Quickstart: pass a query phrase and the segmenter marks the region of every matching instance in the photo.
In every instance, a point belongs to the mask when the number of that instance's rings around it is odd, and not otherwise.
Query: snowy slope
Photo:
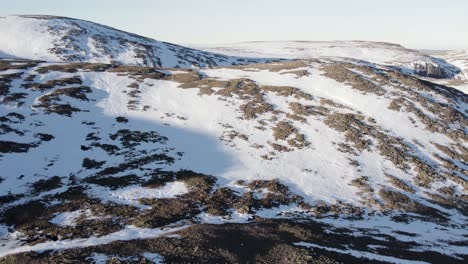
[[[8,16],[0,18],[0,57],[7,58],[18,58],[58,62],[63,61],[82,61],[104,63],[109,63],[113,62],[123,64],[166,67],[179,67],[184,68],[221,66],[245,64],[249,61],[254,62],[260,62],[266,60],[250,59],[245,59],[237,57],[233,57],[196,50],[169,43],[163,42],[133,34],[95,23],[77,19],[49,16]]]
[[[246,59],[185,48],[145,38],[86,21],[56,17],[12,17],[0,18],[0,56],[10,59],[0,59],[0,262],[13,263],[163,263],[245,263],[282,261],[286,263],[357,263],[382,261],[388,263],[465,263],[468,255],[466,244],[468,215],[468,95],[443,84],[455,80],[437,79],[426,77],[460,77],[459,69],[443,61],[393,44],[364,42],[277,42],[237,44],[213,50],[248,57],[308,58],[264,63],[265,59]],[[463,54],[443,58],[462,69]]]
[[[393,252],[391,243],[377,251],[346,245],[351,253],[342,252],[343,245],[333,245],[306,239],[296,240],[298,246],[333,247],[344,254],[400,262],[422,251],[418,258],[427,260],[431,254],[453,262],[461,261],[468,253],[463,245],[466,220],[467,122],[468,98],[463,93],[374,65],[336,61],[328,59],[197,70],[180,70],[86,64],[55,64],[24,61],[2,61],[2,73],[0,156],[1,172],[0,192],[2,216],[0,256],[32,251],[97,247],[91,252],[110,252],[98,247],[116,240],[154,239],[194,224],[252,223],[253,217],[299,219],[330,225],[338,231],[344,226],[353,232],[377,239],[384,235],[410,245]],[[88,233],[87,225],[93,225],[99,233]],[[35,213],[34,222],[26,215],[23,219],[24,212]]]
[[[423,54],[418,51],[405,48],[400,45],[396,44],[381,42],[356,41],[272,41],[270,42],[249,42],[220,45],[204,46],[195,46],[201,49],[233,56],[260,57],[301,58],[313,58],[334,57],[351,58],[384,65],[395,66],[407,73],[414,73],[419,75],[440,78],[452,78],[461,71],[455,66],[442,60]]]
[[[440,80],[436,82],[440,83],[445,84],[460,90],[466,94],[468,94],[468,50],[453,50],[455,51],[435,52],[430,55],[434,57],[440,58],[457,67],[462,71],[450,80]]]
[[[455,51],[450,51],[439,53],[433,54],[434,57],[439,57],[456,66],[462,70],[462,72],[458,78],[464,80],[468,80],[468,50],[453,50]]]

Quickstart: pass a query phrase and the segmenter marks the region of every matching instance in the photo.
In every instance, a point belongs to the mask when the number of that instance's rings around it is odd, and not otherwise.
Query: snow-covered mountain
[[[438,78],[452,78],[461,72],[459,68],[439,58],[435,58],[415,50],[405,48],[399,44],[395,44],[382,42],[356,41],[269,41],[265,42],[246,42],[221,45],[203,46],[196,47],[205,50],[234,56],[259,57],[272,57],[302,59],[334,57],[351,58],[384,65],[394,66],[406,73],[416,74],[422,76]]]
[[[63,54],[48,61],[0,59],[0,263],[361,263],[465,263],[467,259],[468,179],[468,95],[450,87],[408,74],[384,62],[332,56],[225,67],[178,69],[172,67],[194,67],[190,62],[165,68],[92,62],[101,57],[81,57],[78,62],[56,62],[68,58]],[[36,27],[42,23],[69,23],[76,20],[8,17]],[[34,45],[25,45],[17,51],[1,51],[14,57],[26,57],[19,52],[34,54]],[[134,36],[113,30],[108,39],[126,38]],[[51,31],[36,35],[40,44]],[[116,42],[108,42],[102,49],[114,49]]]
[[[8,16],[0,18],[0,57],[9,58],[17,58],[58,62],[78,62],[83,61],[101,63],[117,63],[129,65],[136,65],[158,67],[179,67],[183,68],[223,66],[235,65],[266,61],[253,58],[248,59],[228,56],[197,50],[140,36],[95,23],[71,18],[48,16]]]

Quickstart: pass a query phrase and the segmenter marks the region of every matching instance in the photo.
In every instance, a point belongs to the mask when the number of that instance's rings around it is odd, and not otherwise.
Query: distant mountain
[[[358,41],[270,41],[260,42],[247,42],[221,45],[203,46],[197,46],[197,48],[208,51],[220,53],[233,56],[260,57],[269,57],[294,58],[301,59],[335,57],[347,58],[351,58],[389,66],[393,66],[405,73],[409,73],[427,77],[440,78],[452,78],[460,73],[460,69],[441,59],[432,57],[416,50],[408,49],[398,44],[380,42]]]
[[[255,62],[265,62],[265,60],[251,58],[247,59],[206,52],[152,39],[91,22],[72,18],[49,16],[8,16],[0,18],[0,57],[9,58],[17,58],[58,62],[78,62],[82,61],[100,63],[115,63],[131,65],[162,67],[178,67],[183,68],[224,66],[244,64]]]

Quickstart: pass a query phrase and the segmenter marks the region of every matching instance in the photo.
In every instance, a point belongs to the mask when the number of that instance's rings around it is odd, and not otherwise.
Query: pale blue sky
[[[79,18],[96,22],[157,39],[179,43],[207,44],[262,40],[369,40],[395,42],[413,48],[436,49],[445,49],[468,48],[468,0],[318,0],[142,0],[0,0],[0,15],[17,14],[41,14],[58,15]]]

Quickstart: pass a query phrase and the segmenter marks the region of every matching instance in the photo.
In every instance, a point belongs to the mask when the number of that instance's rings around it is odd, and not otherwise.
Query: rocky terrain
[[[373,263],[465,263],[468,255],[467,227],[468,149],[467,138],[468,94],[404,69],[400,66],[354,58],[330,57],[269,61],[261,58],[246,65],[192,62],[151,64],[141,61],[124,62],[94,61],[94,54],[86,52],[69,60],[65,53],[52,59],[13,54],[0,46],[0,53],[11,55],[0,63],[0,263]],[[71,19],[47,18],[48,23],[62,24],[69,31]],[[130,42],[122,41],[108,47],[123,48]],[[239,58],[222,55],[231,62]]]

